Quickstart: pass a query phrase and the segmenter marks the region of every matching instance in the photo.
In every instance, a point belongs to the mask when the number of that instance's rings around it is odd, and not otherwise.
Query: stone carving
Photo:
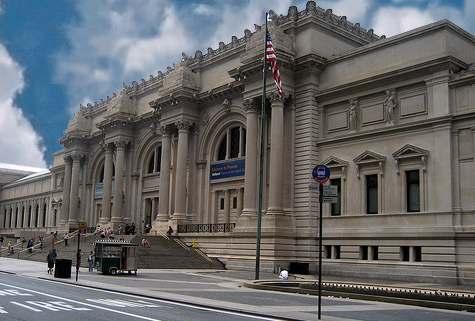
[[[179,131],[183,130],[187,131],[192,127],[193,123],[187,120],[180,120],[176,122],[175,121],[175,125]]]
[[[223,110],[227,113],[229,113],[231,110],[231,103],[230,99],[226,98],[225,98],[222,104],[223,108]]]
[[[387,122],[390,126],[391,125],[393,124],[394,112],[397,107],[397,104],[394,90],[386,90],[386,96],[383,105],[385,116],[386,124]]]
[[[357,100],[353,98],[354,99],[350,99],[349,104],[349,121],[350,129],[352,130],[356,130],[358,125],[358,110],[357,112],[358,105]]]
[[[243,108],[245,112],[249,113],[253,112],[257,112],[258,111],[258,107],[255,99],[245,99],[243,102]]]

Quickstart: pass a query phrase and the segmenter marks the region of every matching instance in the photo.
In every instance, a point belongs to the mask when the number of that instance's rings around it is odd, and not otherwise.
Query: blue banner
[[[216,162],[210,165],[210,181],[228,178],[233,178],[240,177],[244,176],[245,168],[245,159],[237,159],[231,160]]]

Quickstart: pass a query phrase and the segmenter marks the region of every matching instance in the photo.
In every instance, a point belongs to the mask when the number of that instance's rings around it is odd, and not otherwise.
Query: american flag
[[[282,86],[279,68],[277,64],[277,59],[275,51],[273,46],[271,37],[269,32],[267,32],[266,37],[266,49],[265,53],[266,57],[266,61],[269,62],[272,68],[272,72],[274,81],[278,91],[278,93],[282,98],[283,94]]]

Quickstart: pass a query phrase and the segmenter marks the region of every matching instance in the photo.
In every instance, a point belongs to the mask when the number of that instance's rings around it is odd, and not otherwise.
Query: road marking
[[[9,302],[16,305],[30,310],[36,312],[42,312],[44,311],[34,308],[30,307],[30,306],[25,305],[21,303],[12,301],[13,302]]]
[[[142,300],[130,301],[118,299],[86,299],[86,301],[92,302],[109,306],[121,307],[125,308],[126,307],[140,307],[138,308],[147,307],[159,307],[161,306],[157,305]]]
[[[270,321],[282,321],[277,317],[270,317],[253,315],[252,312],[238,312],[223,310],[216,308],[194,305],[191,303],[182,303],[178,302],[170,301],[163,299],[147,297],[147,300],[160,302],[162,303],[179,306],[191,308],[206,311],[215,312],[232,315],[245,317],[254,319]],[[78,285],[71,283],[59,282],[60,283],[65,286],[69,286],[76,287],[83,289],[93,290],[99,292],[103,292],[121,296],[132,297],[140,299],[143,299],[143,297],[136,294],[129,294],[102,289],[91,287]],[[42,281],[57,284],[59,283],[57,281],[53,281],[45,279],[39,279]]]
[[[134,314],[126,312],[116,310],[104,307],[82,302],[53,295],[42,292],[37,291],[24,288],[7,284],[3,283],[0,283],[0,285],[32,293],[66,301],[82,305],[107,311],[125,315],[128,316],[140,319],[152,321],[160,321],[162,320],[147,317]]]
[[[26,293],[20,293],[19,291],[12,289],[2,289],[4,290],[0,290],[0,296],[33,296],[32,294]]]
[[[3,307],[0,307],[0,314],[7,314],[8,312],[6,310],[5,311]]]

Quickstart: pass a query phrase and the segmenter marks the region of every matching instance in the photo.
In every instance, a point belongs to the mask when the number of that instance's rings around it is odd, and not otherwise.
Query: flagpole
[[[263,189],[264,157],[266,146],[265,138],[266,112],[266,80],[267,64],[266,57],[267,39],[268,29],[267,24],[268,16],[268,12],[266,12],[265,17],[264,49],[263,70],[262,100],[261,98],[262,105],[261,107],[260,128],[260,147],[259,170],[259,188],[258,203],[257,220],[256,243],[256,255],[255,276],[255,280],[259,280],[260,266],[260,258],[261,236],[262,215],[263,199]]]

